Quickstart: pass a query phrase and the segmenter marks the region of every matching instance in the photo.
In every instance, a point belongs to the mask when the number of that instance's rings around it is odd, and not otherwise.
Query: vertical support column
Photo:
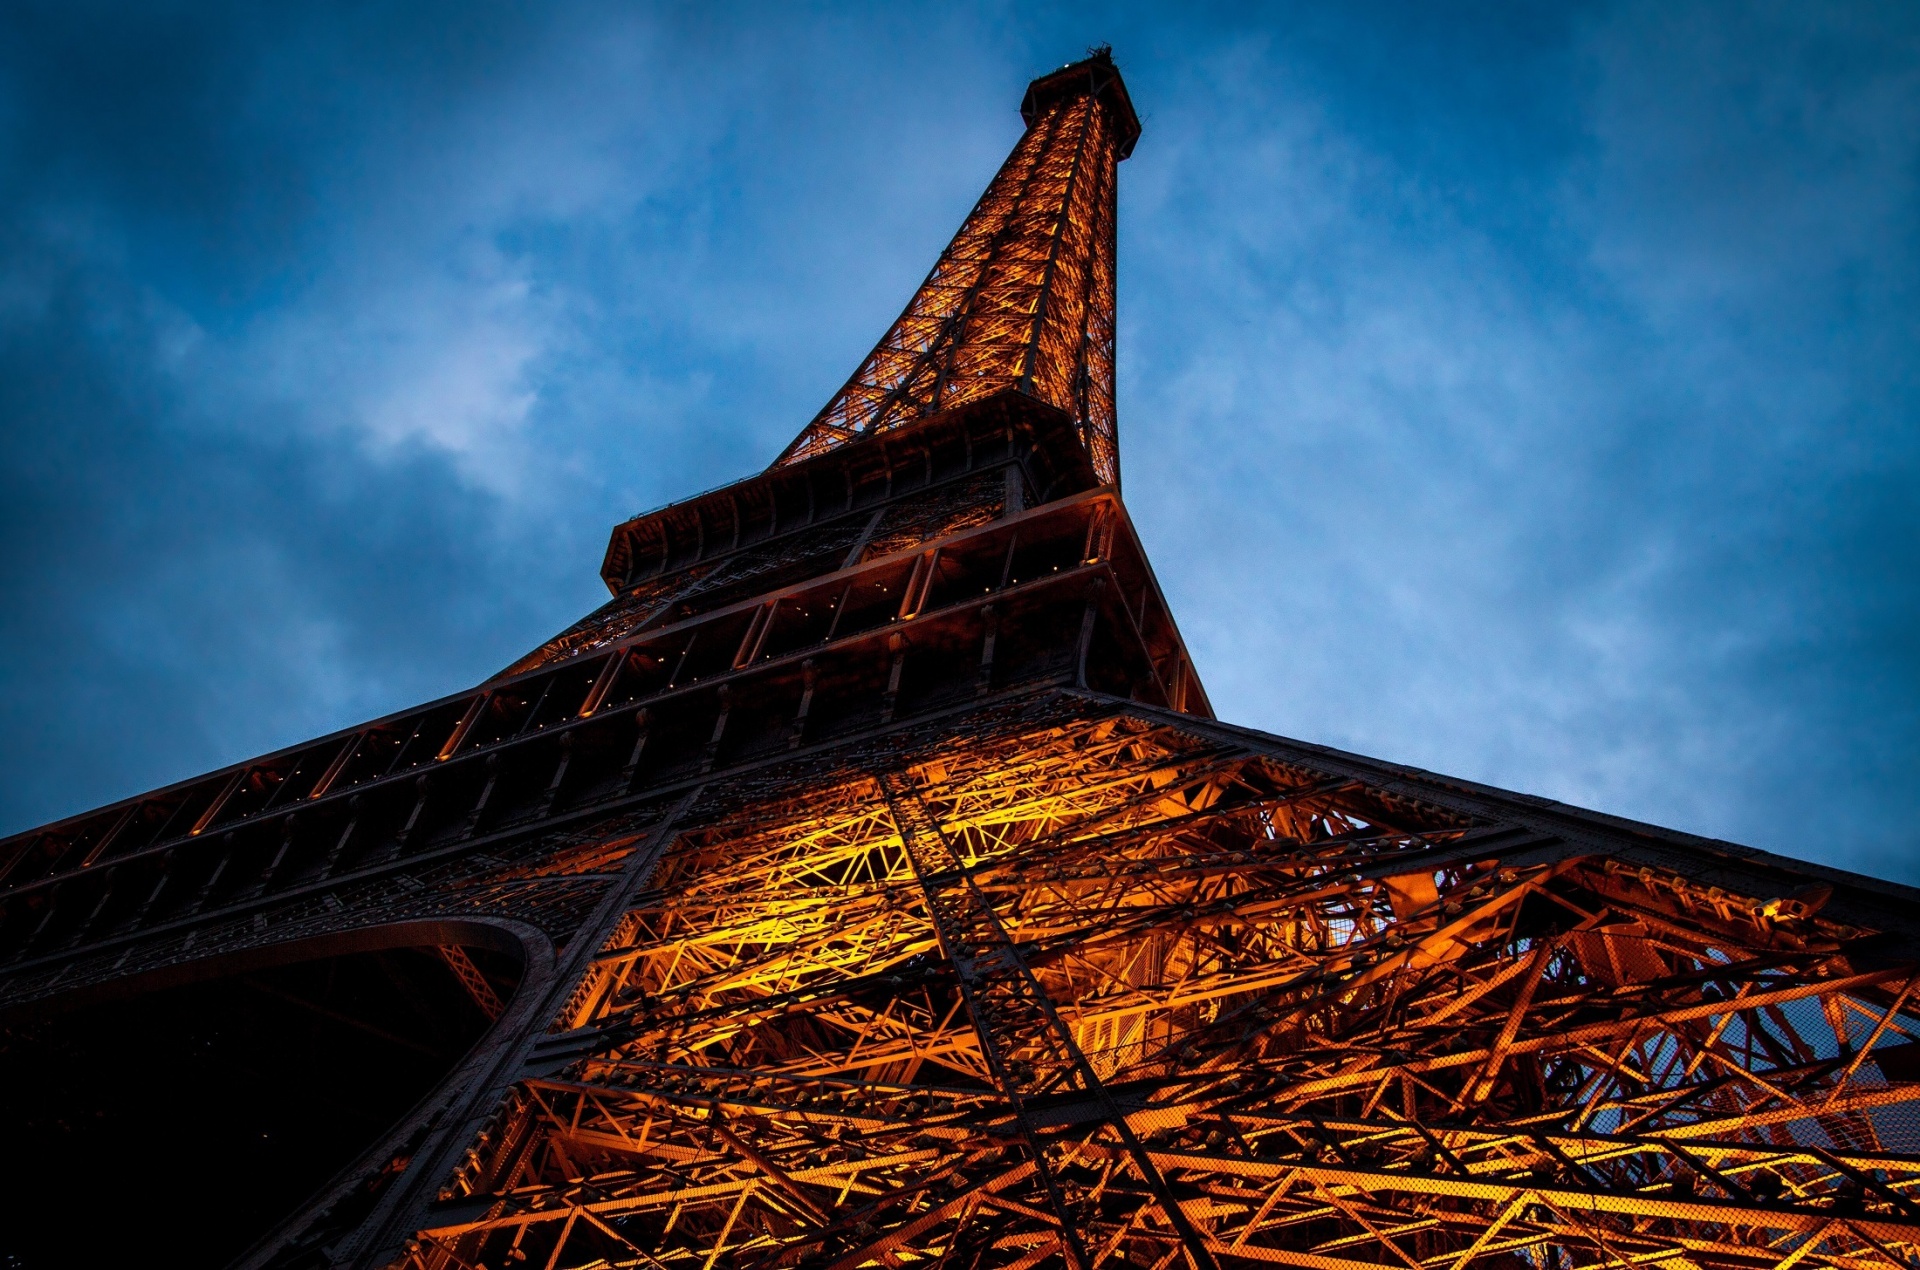
[[[621,780],[624,788],[631,791],[649,738],[650,724],[650,714],[647,708],[643,707],[636,712],[634,719],[637,731],[629,758],[622,768]]]
[[[769,600],[756,608],[742,637],[731,664],[732,669],[739,670],[751,665],[757,659],[771,624],[778,600]]]
[[[682,650],[678,658],[665,686],[669,690],[676,685],[680,675],[684,669],[702,629],[697,626],[689,635],[688,641]]]
[[[1078,1234],[1079,1223],[1064,1203],[1027,1109],[1030,1100],[1075,1092],[1088,1095],[1182,1242],[1189,1270],[1218,1270],[1217,1262],[1174,1198],[1167,1183],[1078,1046],[969,870],[967,861],[952,847],[920,797],[898,772],[875,777],[924,895],[942,952],[956,972],[968,1012],[997,1087],[1015,1115],[1063,1228],[1063,1250],[1077,1268],[1091,1266]]]
[[[24,839],[14,850],[11,856],[0,864],[0,885],[5,885],[8,879],[17,868],[39,850],[43,849],[50,836],[42,834]]]
[[[234,835],[230,832],[222,835],[219,841],[221,855],[214,868],[199,889],[189,907],[189,912],[196,913],[202,911],[220,883],[234,856]]]
[[[253,894],[262,894],[270,887],[274,878],[292,849],[298,813],[286,816],[283,821],[281,839],[274,855],[252,890]]]
[[[62,897],[62,890],[57,888],[47,895],[45,911],[21,946],[14,960],[20,960],[26,958],[50,925],[59,908],[59,902]]]
[[[470,704],[460,720],[441,748],[436,754],[436,760],[443,761],[451,757],[459,748],[481,716],[491,699],[490,694],[482,694],[477,696]]]
[[[941,548],[935,547],[916,558],[903,593],[897,616],[900,621],[910,620],[924,609],[937,570]]]
[[[79,864],[79,868],[89,868],[107,852],[138,813],[140,804],[136,802],[125,810],[112,826],[86,854]]]
[[[365,795],[355,794],[348,801],[349,819],[323,861],[319,875],[322,880],[332,876],[341,857],[352,840],[358,827],[360,817],[365,807]]]
[[[1077,645],[1075,681],[1077,687],[1084,689],[1088,687],[1087,666],[1090,648],[1095,629],[1100,599],[1107,584],[1105,578],[1095,578],[1089,585],[1082,623]]]
[[[387,1266],[400,1256],[411,1233],[427,1224],[428,1209],[441,1185],[454,1173],[457,1160],[507,1094],[536,1044],[546,1035],[543,1023],[560,1017],[630,903],[652,875],[655,865],[673,843],[679,823],[706,788],[695,784],[648,832],[646,844],[622,863],[621,876],[569,940],[559,962],[543,972],[537,986],[524,982],[503,1016],[504,1035],[514,1038],[486,1056],[465,1083],[443,1087],[441,1104],[424,1123],[421,1142],[404,1165],[404,1176],[380,1193],[371,1211],[331,1251],[335,1266]]]
[[[1111,549],[1113,516],[1110,507],[1103,503],[1095,503],[1088,521],[1082,555],[1082,563],[1091,564],[1107,558]]]
[[[717,690],[719,708],[712,734],[705,748],[701,770],[703,773],[711,770],[715,763],[728,721],[731,704],[731,686],[722,683]]]
[[[502,763],[502,756],[497,752],[488,755],[485,761],[486,780],[473,808],[470,812],[465,823],[464,835],[470,837],[478,832],[483,815],[498,784]]]
[[[347,765],[358,752],[365,733],[360,733],[351,738],[323,772],[320,778],[307,796],[308,801],[320,798],[330,790]]]
[[[802,744],[815,690],[817,677],[816,664],[814,658],[807,658],[802,662],[803,689],[799,705],[792,727],[788,744],[789,749],[796,749]]]
[[[537,816],[543,818],[550,814],[556,802],[569,767],[575,746],[575,739],[572,732],[562,733],[559,740],[560,756],[552,776],[539,804]]]
[[[974,893],[950,894],[932,878],[953,875],[953,859],[924,808],[899,777],[889,774],[876,778],[928,906],[941,951],[958,976],[963,999],[999,1093],[1009,1105],[1060,1228],[1062,1254],[1072,1270],[1092,1270],[1092,1262],[1080,1234],[1081,1223],[1064,1200],[1052,1164],[1019,1090],[1025,1082],[1015,1074],[1014,1063],[1022,1063],[1023,1073],[1031,1067],[1008,1049],[1020,1050],[1020,1039],[1003,1035],[1006,1019],[997,1017],[983,998],[989,973],[1008,970],[1011,963],[991,961],[1002,950],[978,939],[985,902],[968,877],[963,884]],[[1031,1004],[1039,990],[1027,974],[1027,1004]]]
[[[827,631],[821,642],[825,644],[831,643],[835,637],[850,600],[853,585],[849,583],[834,603],[834,614]]]
[[[842,570],[852,568],[858,564],[879,525],[886,510],[884,506],[874,511],[860,534],[844,559],[841,566]],[[852,499],[851,477],[849,476],[848,500],[850,504]]]
[[[150,912],[171,880],[177,853],[170,848],[161,855],[158,876],[146,895],[140,902],[130,920],[130,925],[137,928]]]
[[[575,717],[583,719],[589,717],[597,710],[615,685],[628,659],[628,651],[620,650],[611,655],[603,666]]]
[[[542,710],[555,685],[560,679],[560,674],[548,673],[539,693],[514,733],[515,739],[528,735],[536,729],[536,725],[540,720]]]
[[[196,820],[188,832],[189,836],[198,836],[210,825],[241,785],[248,774],[248,769],[243,768],[235,773],[214,799]]]
[[[402,770],[403,763],[423,734],[429,714],[421,716],[408,737],[396,751],[383,772],[382,776],[390,776]]]
[[[101,885],[101,894],[87,913],[76,926],[72,935],[66,942],[66,946],[70,948],[79,946],[86,940],[91,928],[111,898],[117,877],[110,867],[102,872],[106,875]]]
[[[429,775],[423,774],[415,780],[416,798],[413,806],[396,839],[394,854],[398,855],[405,850],[421,822],[428,804],[431,784]]]
[[[886,724],[893,719],[902,680],[907,641],[903,635],[895,633],[889,636],[888,647],[892,655],[888,681],[884,694],[881,721]]]
[[[999,616],[993,604],[987,604],[981,610],[984,632],[981,658],[977,674],[975,691],[977,696],[984,696],[991,692]]]

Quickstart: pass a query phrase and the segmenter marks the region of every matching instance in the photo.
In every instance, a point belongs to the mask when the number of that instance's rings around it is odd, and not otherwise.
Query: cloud
[[[1430,142],[1425,124],[1382,125],[1297,43],[1232,47],[1193,75],[1158,139],[1170,157],[1132,192],[1150,210],[1133,222],[1158,300],[1183,322],[1132,321],[1131,459],[1181,476],[1130,494],[1142,518],[1165,527],[1154,544],[1215,689],[1269,727],[1774,848],[1912,874],[1903,839],[1913,797],[1898,768],[1915,753],[1913,615],[1913,500],[1911,271],[1913,63],[1877,52],[1874,32],[1632,11],[1570,30],[1554,61],[1574,69],[1528,113],[1578,122],[1557,145],[1507,147]],[[1458,87],[1409,76],[1398,91],[1475,140],[1480,121]]]
[[[616,519],[762,466],[831,392],[893,316],[1016,136],[1024,80],[1100,38],[1114,41],[1148,131],[1123,171],[1122,426],[1128,496],[1214,693],[1238,721],[1769,847],[1912,876],[1913,762],[1920,743],[1914,532],[1916,21],[1901,9],[1603,7],[1433,15],[1421,6],[1275,7],[1255,22],[1198,9],[650,9],[578,4],[400,9],[15,6],[0,37],[0,638],[7,678],[0,820],[17,827],[466,685],[595,604],[601,535]]]

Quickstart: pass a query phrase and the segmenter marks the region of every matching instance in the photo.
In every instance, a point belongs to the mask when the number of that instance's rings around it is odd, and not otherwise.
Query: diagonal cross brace
[[[1065,1086],[1086,1095],[1113,1130],[1181,1241],[1190,1270],[1219,1270],[1211,1249],[1189,1221],[1156,1164],[1130,1128],[1115,1099],[1099,1079],[982,892],[921,799],[896,772],[876,776],[927,904],[942,950],[955,969],[980,1045],[1000,1092],[1014,1112],[1063,1231],[1070,1258],[1081,1270],[1090,1265],[1077,1223],[1070,1218],[1027,1108],[1033,1096]],[[1051,1070],[1027,1075],[1015,1066],[1012,1051],[1022,1043],[1038,1044]]]

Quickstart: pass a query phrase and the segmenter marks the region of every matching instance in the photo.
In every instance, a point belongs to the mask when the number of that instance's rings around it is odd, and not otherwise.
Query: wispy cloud
[[[0,819],[20,825],[471,683],[595,603],[600,539],[614,519],[762,465],[825,398],[891,318],[1015,137],[1023,81],[1096,40],[1113,40],[1148,127],[1123,176],[1122,408],[1128,495],[1216,695],[1239,721],[1775,848],[1910,875],[1920,729],[1915,277],[1920,23],[1900,9],[1614,6],[1437,16],[1421,6],[1273,7],[1259,19],[1147,8],[798,11],[779,6],[667,11],[577,3],[523,10],[17,6],[0,22],[0,648],[6,652]]]

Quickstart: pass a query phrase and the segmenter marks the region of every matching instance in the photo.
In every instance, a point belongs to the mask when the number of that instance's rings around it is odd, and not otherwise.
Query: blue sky
[[[1126,494],[1222,715],[1234,721],[1798,855],[1920,882],[1920,428],[1920,9],[1892,4],[820,6],[36,4],[0,10],[0,831],[16,829],[472,684],[597,603],[605,531],[621,517],[763,467],[841,381],[896,312],[1016,137],[1025,80],[1111,41],[1147,127],[1122,176],[1120,403]]]

